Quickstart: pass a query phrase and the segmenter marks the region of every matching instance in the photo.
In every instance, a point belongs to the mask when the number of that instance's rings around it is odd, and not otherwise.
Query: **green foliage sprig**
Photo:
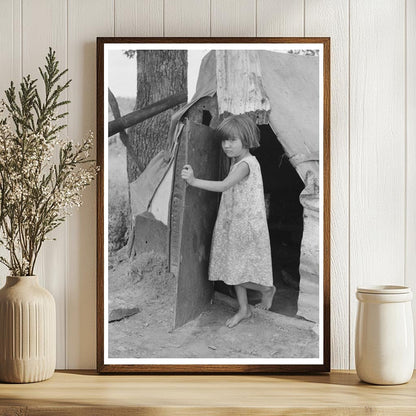
[[[33,275],[35,265],[40,249],[48,234],[63,222],[73,206],[81,206],[81,193],[94,179],[97,169],[94,160],[90,159],[89,152],[93,145],[93,136],[91,132],[80,144],[59,138],[59,132],[67,126],[63,123],[57,123],[69,113],[60,110],[70,102],[59,98],[68,87],[71,81],[60,83],[67,70],[60,71],[54,50],[49,48],[44,69],[39,68],[44,87],[44,95],[40,95],[37,86],[37,79],[31,79],[30,75],[25,76],[20,84],[20,91],[16,90],[13,81],[5,92],[7,101],[0,104],[0,243],[9,251],[10,259],[0,256],[0,262],[7,266],[13,276]]]

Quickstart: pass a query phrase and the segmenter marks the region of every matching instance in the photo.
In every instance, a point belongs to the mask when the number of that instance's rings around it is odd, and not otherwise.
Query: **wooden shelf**
[[[0,415],[89,415],[93,414],[106,415],[206,415],[338,415],[338,416],[371,414],[380,415],[416,415],[416,376],[407,384],[396,386],[377,386],[361,383],[354,372],[334,372],[322,375],[230,376],[190,376],[98,375],[92,371],[57,371],[52,379],[40,383],[16,385],[0,383]]]

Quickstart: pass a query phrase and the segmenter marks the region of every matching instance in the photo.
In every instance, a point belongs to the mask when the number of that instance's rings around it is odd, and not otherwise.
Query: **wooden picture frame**
[[[100,167],[97,190],[97,368],[100,373],[297,373],[330,371],[330,38],[97,38],[97,162]],[[188,186],[181,177],[182,165],[192,163],[197,177],[218,180],[225,177],[230,166],[214,133],[217,126],[227,115],[245,113],[258,124],[261,134],[260,147],[253,151],[262,172],[273,269],[273,281],[277,289],[269,312],[251,307],[254,315],[230,329],[224,323],[237,304],[229,285],[208,282],[209,255],[213,228],[220,195]],[[130,64],[124,56],[129,54],[136,66],[131,105],[122,115],[123,93],[111,92],[120,80],[127,84],[126,68]],[[256,292],[246,291],[250,302],[256,302]],[[121,174],[128,176],[127,185],[117,181]]]

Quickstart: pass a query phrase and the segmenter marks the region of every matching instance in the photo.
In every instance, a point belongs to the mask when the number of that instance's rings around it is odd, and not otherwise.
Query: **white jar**
[[[387,385],[406,383],[411,379],[414,367],[414,334],[411,302],[413,295],[410,288],[402,286],[374,286],[367,288],[358,288],[356,295],[359,302],[357,318],[355,346],[355,361],[357,374],[362,381],[369,383]]]

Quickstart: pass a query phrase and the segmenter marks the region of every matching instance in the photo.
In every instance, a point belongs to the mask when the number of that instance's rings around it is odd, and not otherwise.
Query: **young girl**
[[[209,271],[209,281],[223,280],[227,285],[234,285],[239,305],[239,311],[225,322],[229,328],[236,326],[241,321],[251,317],[251,311],[247,299],[247,289],[260,291],[262,295],[262,300],[256,307],[263,309],[270,309],[276,289],[273,284],[270,243],[266,217],[262,178],[259,164],[256,158],[250,154],[249,149],[259,146],[260,133],[256,124],[247,115],[235,115],[227,118],[219,125],[216,131],[222,143],[222,149],[232,162],[228,176],[223,181],[212,181],[195,178],[191,165],[185,165],[180,176],[191,186],[214,192],[222,192],[221,200],[213,235]]]

